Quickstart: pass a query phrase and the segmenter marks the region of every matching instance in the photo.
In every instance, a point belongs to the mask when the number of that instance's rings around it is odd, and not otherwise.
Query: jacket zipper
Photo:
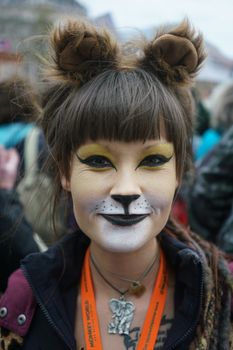
[[[32,283],[31,282],[30,276],[24,266],[20,266],[23,271],[26,278],[27,276],[27,280],[34,294],[38,304],[40,308],[48,322],[56,332],[68,346],[70,350],[74,350],[74,348],[67,344],[66,338],[64,334],[56,325],[51,318],[49,314],[49,313],[44,305],[41,301],[40,298],[33,287]]]
[[[195,320],[195,321],[184,334],[181,338],[180,338],[173,344],[168,348],[165,350],[172,350],[176,349],[176,347],[180,344],[192,333],[196,326],[198,322],[198,319]],[[203,268],[201,263],[201,280],[200,284],[201,286],[200,290],[199,295],[201,302],[199,310],[199,312],[202,306],[203,296],[203,289],[204,273]],[[199,261],[201,262],[201,258]]]

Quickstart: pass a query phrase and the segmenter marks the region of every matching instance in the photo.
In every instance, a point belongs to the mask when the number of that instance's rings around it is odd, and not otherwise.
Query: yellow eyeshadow
[[[104,147],[101,146],[97,144],[88,144],[90,145],[85,145],[80,147],[78,150],[78,155],[81,159],[85,159],[89,157],[94,155],[98,155],[103,156],[107,158],[111,161],[113,161],[113,157],[111,153]]]
[[[147,156],[154,155],[159,155],[164,156],[164,157],[169,159],[173,156],[174,152],[174,149],[173,144],[169,143],[162,143],[150,147],[143,152],[142,155],[142,159],[146,158]],[[145,166],[147,165],[140,167],[146,170],[157,170],[162,169],[160,168],[164,166],[164,164],[160,164],[162,165],[155,165],[154,167],[150,166]]]
[[[161,169],[164,165],[163,163],[162,165],[152,166],[148,166],[144,165],[146,166],[141,166],[140,168],[145,170],[154,171]]]
[[[174,149],[173,144],[169,143],[161,143],[150,147],[143,152],[142,154],[142,158],[146,157],[150,155],[157,154],[161,155],[167,158],[168,158],[172,157],[174,153]]]
[[[90,171],[95,172],[105,172],[110,170],[108,169],[112,169],[110,167],[98,168],[94,167],[90,167]]]

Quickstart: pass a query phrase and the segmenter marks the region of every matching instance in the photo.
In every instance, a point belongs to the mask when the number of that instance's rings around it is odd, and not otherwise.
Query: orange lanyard
[[[165,305],[168,286],[168,276],[164,254],[161,250],[160,264],[157,278],[155,282],[150,302],[142,330],[137,347],[137,350],[149,350],[153,349],[156,342],[157,336],[159,329]],[[94,291],[90,268],[90,250],[88,249],[85,256],[81,279],[81,302],[82,312],[86,350],[92,350],[90,349],[100,350],[102,349],[102,345],[97,313],[95,299]]]

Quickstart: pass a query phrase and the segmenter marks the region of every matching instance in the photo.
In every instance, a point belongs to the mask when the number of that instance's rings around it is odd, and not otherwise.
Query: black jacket
[[[9,275],[20,266],[20,261],[27,255],[34,252],[39,252],[39,249],[33,237],[33,230],[23,216],[23,209],[16,192],[17,191],[0,189],[0,291],[3,292],[6,287]]]
[[[25,337],[22,349],[27,350],[77,350],[74,333],[77,288],[79,284],[83,259],[87,248],[89,244],[87,237],[81,232],[68,235],[45,253],[33,254],[25,258],[22,263],[21,267],[32,289],[38,303],[38,307],[28,333]],[[164,233],[161,233],[161,243],[167,258],[174,267],[176,274],[175,301],[175,318],[172,327],[169,332],[166,342],[163,348],[165,350],[187,350],[189,344],[194,336],[201,309],[203,290],[203,274],[202,261],[198,254],[193,250],[187,247],[182,243]]]

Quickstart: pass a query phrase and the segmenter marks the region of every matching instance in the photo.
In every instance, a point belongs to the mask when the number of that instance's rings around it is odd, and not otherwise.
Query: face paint
[[[125,213],[123,206],[112,198],[107,198],[97,204],[95,208],[96,214],[122,215],[126,214]],[[128,210],[130,215],[149,214],[151,214],[153,209],[152,208],[149,203],[143,195],[141,195],[138,199],[129,204],[129,210]]]
[[[110,251],[119,252],[133,251],[142,247],[156,236],[164,227],[169,215],[177,183],[175,169],[175,160],[173,146],[163,140],[152,140],[144,143],[140,142],[134,142],[98,141],[98,148],[92,144],[86,144],[76,151],[82,162],[74,157],[71,171],[70,188],[73,201],[74,212],[78,225],[90,239],[103,248]],[[123,196],[134,196],[135,200],[131,201],[126,207],[116,199]],[[100,167],[107,171],[95,172],[95,167]],[[156,157],[151,164],[151,159],[146,160],[148,156]],[[147,167],[156,169],[158,171],[148,171]],[[105,157],[99,160],[96,156]],[[161,164],[161,156],[165,157]]]
[[[76,155],[81,164],[85,164],[90,167],[94,171],[104,171],[109,168],[113,167],[114,169],[113,161],[114,163],[113,157],[109,151],[105,148],[97,144],[91,144],[87,145],[81,146]]]
[[[96,214],[104,217],[108,221],[114,225],[125,226],[129,226],[134,225],[145,219],[149,215],[152,213],[152,208],[146,199],[142,195],[140,198],[134,201],[128,205],[123,205],[112,198],[107,198],[96,205],[95,210]],[[122,196],[122,200],[126,197],[131,197],[129,196]]]
[[[171,158],[173,156],[174,152],[174,148],[172,144],[171,143],[163,142],[165,143],[160,143],[153,146],[147,148],[145,152],[143,152],[143,157],[145,157],[154,154],[158,154],[163,156],[167,158]]]
[[[150,147],[143,153],[143,157],[138,166],[145,168],[143,169],[152,170],[157,170],[171,159],[174,154],[174,149],[172,144],[168,143],[161,143],[154,146]]]
[[[93,155],[101,155],[110,158],[112,157],[111,153],[107,150],[107,148],[102,146],[98,144],[89,144],[87,145],[81,146],[78,151],[78,154],[81,159],[89,157]]]

